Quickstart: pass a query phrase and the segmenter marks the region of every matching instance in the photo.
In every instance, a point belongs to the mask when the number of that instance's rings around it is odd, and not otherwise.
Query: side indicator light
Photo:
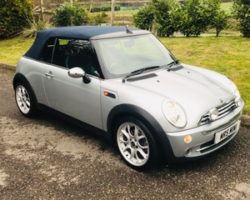
[[[109,96],[109,92],[105,91],[103,93],[104,96]]]
[[[116,98],[115,94],[111,93],[107,91],[104,91],[103,94],[105,96],[110,97],[115,99]]]

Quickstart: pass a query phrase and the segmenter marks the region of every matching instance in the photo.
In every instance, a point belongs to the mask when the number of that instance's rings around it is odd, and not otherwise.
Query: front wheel
[[[146,125],[139,120],[132,118],[128,118],[130,117],[122,119],[117,125],[116,132],[116,138],[117,146],[122,157],[128,165],[138,170],[149,168],[156,165],[159,160],[159,155],[156,142],[154,138],[149,130]]]
[[[15,98],[17,106],[20,111],[23,115],[28,117],[32,117],[37,113],[35,96],[34,95],[32,92],[32,90],[26,85],[28,84],[19,83],[21,84],[17,84],[15,88]]]

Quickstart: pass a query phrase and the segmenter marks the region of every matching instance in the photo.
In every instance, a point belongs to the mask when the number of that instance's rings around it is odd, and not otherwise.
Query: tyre
[[[149,169],[156,166],[159,162],[159,152],[157,148],[157,144],[152,134],[145,124],[141,121],[135,118],[131,117],[127,117],[120,120],[117,124],[115,129],[116,139],[116,144],[120,154],[123,159],[128,165],[137,170]]]
[[[29,88],[28,84],[22,83],[17,83],[15,87],[15,98],[17,106],[19,110],[24,116],[29,117],[34,117],[37,113],[36,103],[36,99],[34,94],[30,87]]]

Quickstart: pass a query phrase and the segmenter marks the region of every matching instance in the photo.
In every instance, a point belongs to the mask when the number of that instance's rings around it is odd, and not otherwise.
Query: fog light
[[[215,108],[214,108],[210,110],[209,113],[209,117],[211,121],[213,121],[217,119],[218,117],[218,110]]]
[[[184,143],[188,144],[192,142],[192,136],[190,135],[186,135],[184,138]]]

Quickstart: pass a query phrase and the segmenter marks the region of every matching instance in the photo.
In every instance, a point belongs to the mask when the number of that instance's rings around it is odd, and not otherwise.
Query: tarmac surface
[[[87,131],[48,113],[44,113],[34,119],[25,118],[19,112],[15,104],[12,84],[13,72],[0,68],[0,200],[19,199],[38,199],[153,199],[207,200],[214,199],[250,200],[250,130],[242,126],[236,138],[224,148],[205,158],[197,161],[168,166],[146,172],[138,172],[128,167],[121,159],[118,154],[111,146],[107,136]]]

